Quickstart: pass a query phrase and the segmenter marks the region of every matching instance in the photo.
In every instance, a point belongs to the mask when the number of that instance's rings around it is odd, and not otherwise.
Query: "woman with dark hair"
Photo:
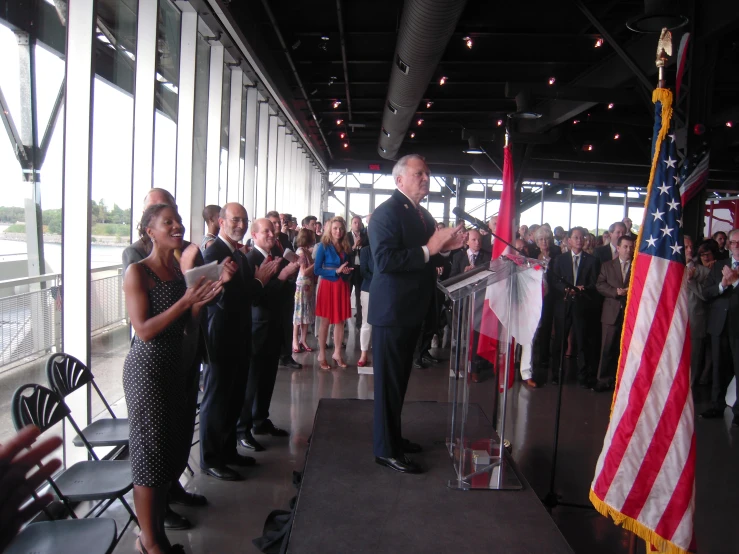
[[[317,296],[316,313],[321,319],[319,330],[319,360],[321,370],[329,370],[332,366],[326,361],[326,344],[329,324],[334,324],[334,352],[332,357],[340,368],[348,367],[341,356],[341,350],[344,332],[345,321],[351,317],[350,290],[349,281],[352,269],[349,265],[348,256],[351,250],[347,236],[345,219],[336,216],[324,227],[324,233],[315,255],[314,273],[321,277]]]
[[[584,238],[584,244],[582,250],[589,254],[593,255],[596,244],[596,239],[595,235],[591,233],[587,233]]]
[[[296,240],[296,252],[300,268],[296,282],[295,305],[293,319],[293,338],[292,347],[294,353],[305,352],[313,351],[306,343],[309,326],[315,322],[315,298],[314,283],[315,279],[313,258],[311,252],[315,242],[315,233],[309,229],[303,228],[298,233]]]
[[[220,293],[223,283],[229,280],[237,268],[233,262],[225,263],[222,278],[219,282],[206,281],[204,277],[188,289],[174,254],[182,248],[184,227],[175,208],[165,204],[156,204],[145,209],[139,227],[139,235],[151,244],[151,252],[144,260],[129,265],[124,280],[127,309],[136,335],[124,363],[123,382],[130,427],[129,443],[134,489],[134,501],[141,530],[136,546],[139,552],[156,554],[183,551],[181,546],[172,547],[165,534],[164,520],[170,483],[178,478],[185,468],[192,441],[192,418],[188,411],[188,361],[183,359],[183,339],[186,327],[191,318],[197,319],[202,308]]]

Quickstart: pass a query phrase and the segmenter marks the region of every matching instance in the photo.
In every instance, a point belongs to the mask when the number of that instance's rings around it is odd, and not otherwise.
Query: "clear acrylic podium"
[[[448,424],[446,443],[457,478],[448,482],[448,488],[463,490],[517,490],[523,487],[513,469],[510,456],[504,447],[509,371],[504,371],[500,376],[500,366],[508,368],[514,353],[510,351],[511,329],[516,329],[521,307],[525,305],[524,311],[536,309],[536,296],[531,294],[532,288],[521,284],[531,280],[525,273],[540,270],[543,262],[523,257],[509,255],[493,260],[489,266],[482,266],[437,284],[439,288],[452,303],[452,321]],[[498,375],[489,406],[492,422],[486,418],[481,406],[470,402],[470,374],[482,327],[483,334],[498,340],[496,366]],[[486,302],[490,302],[486,295],[490,286],[496,317],[483,316]],[[540,313],[541,290],[539,285],[538,296]],[[497,425],[500,399],[500,424]]]

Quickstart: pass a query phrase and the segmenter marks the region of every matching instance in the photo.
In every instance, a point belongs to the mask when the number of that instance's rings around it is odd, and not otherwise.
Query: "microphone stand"
[[[593,506],[584,504],[565,502],[561,501],[559,496],[555,491],[556,471],[558,452],[558,445],[562,399],[563,375],[563,370],[566,351],[567,336],[563,327],[560,345],[560,350],[558,374],[558,391],[555,415],[552,462],[550,473],[549,491],[541,501],[551,515],[553,508],[561,506],[590,510],[594,510]],[[564,303],[564,321],[566,322],[570,314],[570,310],[572,303],[576,297],[581,295],[581,291],[576,286],[552,271],[551,275],[559,282],[564,285],[565,290]],[[572,295],[572,291],[577,291],[573,294]]]

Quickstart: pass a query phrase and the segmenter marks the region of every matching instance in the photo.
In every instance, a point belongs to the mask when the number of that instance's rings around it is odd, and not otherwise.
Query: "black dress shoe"
[[[230,468],[225,466],[221,467],[212,467],[204,468],[203,472],[217,479],[227,481],[238,481],[243,480],[243,476],[242,476],[237,472]]]
[[[701,413],[700,412],[700,417],[706,419],[716,419],[723,418],[724,409],[720,409],[713,407]]]
[[[286,367],[293,369],[302,369],[303,366],[292,358],[293,357],[285,357],[280,360],[280,365]]]
[[[266,450],[258,441],[257,442],[251,434],[246,436],[238,439],[238,444],[244,448],[256,452],[261,452]]]
[[[404,453],[413,454],[419,453],[423,451],[422,447],[418,444],[410,441],[404,438],[401,446]]]
[[[256,465],[256,459],[249,456],[245,456],[237,454],[232,455],[227,457],[226,462],[227,464],[236,466],[241,467],[250,467]]]
[[[422,360],[430,364],[438,364],[442,362],[442,360],[431,355],[431,354],[427,352],[422,356]]]
[[[426,369],[430,366],[423,360],[424,359],[418,358],[414,360],[413,364],[413,368],[420,369]]]
[[[405,457],[403,458],[375,457],[375,462],[378,464],[402,473],[406,473],[415,474],[422,473],[422,469],[409,459]]]
[[[613,385],[612,385],[608,382],[599,381],[592,387],[595,392],[605,392],[610,391],[613,389]]]
[[[276,427],[270,420],[266,420],[265,422],[259,425],[252,428],[252,435],[269,435],[275,437],[287,437],[291,434],[289,432],[283,429]]]
[[[172,510],[168,506],[166,513],[165,512],[164,525],[165,529],[172,530],[186,530],[192,528],[192,524],[188,519],[183,516],[178,514]]]
[[[205,496],[198,494],[186,492],[182,489],[176,489],[170,492],[168,503],[193,507],[199,507],[207,505],[207,500]]]

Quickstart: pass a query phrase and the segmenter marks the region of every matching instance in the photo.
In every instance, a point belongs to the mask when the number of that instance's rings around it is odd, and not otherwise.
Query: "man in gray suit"
[[[619,355],[624,313],[628,292],[631,264],[634,251],[634,239],[629,235],[623,235],[618,238],[617,247],[618,257],[602,264],[596,284],[596,289],[604,298],[601,317],[602,329],[602,339],[601,354],[597,377],[597,382],[592,389],[597,392],[604,392],[612,389],[615,381],[616,369]]]
[[[737,379],[737,388],[739,388],[739,229],[734,229],[728,234],[730,259],[715,262],[702,290],[705,299],[711,302],[707,328],[707,332],[711,337],[713,364],[712,407],[699,415],[704,418],[722,418],[724,413],[726,391],[733,374]],[[735,402],[733,408],[734,416],[732,424],[739,427],[739,402]]]

